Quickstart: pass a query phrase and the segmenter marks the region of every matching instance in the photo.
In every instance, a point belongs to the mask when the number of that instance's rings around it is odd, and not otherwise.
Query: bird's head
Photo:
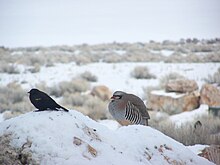
[[[115,92],[114,92],[112,97],[111,98],[112,102],[114,100],[118,100],[122,99],[122,98],[126,93],[121,91],[117,91]]]
[[[39,90],[34,88],[32,89],[27,93],[31,94],[34,94],[39,92]]]

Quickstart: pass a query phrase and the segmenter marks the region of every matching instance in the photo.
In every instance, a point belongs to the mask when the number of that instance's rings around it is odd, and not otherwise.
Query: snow
[[[180,98],[186,95],[187,94],[181,94],[173,92],[167,92],[164,90],[155,90],[151,92],[151,93],[155,95],[166,96],[173,98],[177,98],[175,99]]]
[[[187,148],[188,148],[193,152],[198,155],[199,154],[201,153],[204,148],[208,147],[210,146],[206,145],[197,144],[193,146],[187,146]]]
[[[145,42],[151,40],[161,41],[169,39],[172,40],[178,40],[181,38],[197,38],[199,39],[220,37],[219,25],[220,5],[219,0],[157,0],[106,0],[108,1],[96,0],[91,1],[89,0],[76,1],[68,0],[40,0],[36,1],[22,0],[11,0],[9,1],[0,1],[0,45],[11,47],[42,46],[61,45],[69,45],[87,43],[91,44],[100,43],[106,43],[115,41],[120,42]]]
[[[99,120],[98,122],[103,125],[107,127],[109,129],[113,130],[117,130],[120,126],[120,125],[117,121],[113,120]]]
[[[135,164],[139,165],[177,164],[198,165],[202,164],[205,165],[214,164],[203,158],[198,156],[185,146],[182,144],[166,136],[160,132],[150,127],[138,125],[128,126],[121,127],[115,130],[111,130],[102,124],[98,123],[76,111],[72,110],[70,112],[52,111],[34,112],[30,112],[8,120],[1,123],[0,128],[0,135],[5,134],[12,134],[13,138],[11,144],[15,147],[21,147],[27,140],[31,142],[30,150],[31,150],[35,159],[39,160],[41,164],[66,164],[64,165],[75,164],[84,165],[88,164],[92,165],[103,164],[112,164],[117,165],[122,164],[131,165]]]
[[[0,113],[0,122],[4,121],[4,113]]]
[[[171,56],[174,52],[173,50],[160,50],[162,51],[154,50],[150,50],[151,53],[158,54],[162,54],[162,55],[167,57]]]
[[[174,123],[175,123],[176,126],[180,126],[188,122],[190,122],[194,121],[195,118],[205,115],[208,115],[208,105],[204,104],[201,104],[199,108],[192,111],[186,112],[182,112],[182,113],[170,116],[169,119]]]

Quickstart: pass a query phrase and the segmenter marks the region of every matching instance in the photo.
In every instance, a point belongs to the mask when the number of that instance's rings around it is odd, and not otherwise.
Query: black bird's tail
[[[66,112],[69,112],[69,110],[59,105],[56,109],[58,110],[62,110]]]

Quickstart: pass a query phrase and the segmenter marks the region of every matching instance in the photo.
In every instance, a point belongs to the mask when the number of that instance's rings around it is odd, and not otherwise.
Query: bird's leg
[[[45,111],[41,109],[42,110],[39,109],[34,111],[35,112]]]

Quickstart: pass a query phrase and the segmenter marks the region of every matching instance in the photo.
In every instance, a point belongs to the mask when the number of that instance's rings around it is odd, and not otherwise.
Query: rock
[[[196,91],[198,89],[198,85],[197,84],[194,80],[182,79],[176,79],[178,80],[169,81],[165,87],[165,90],[168,92],[176,92],[183,93]]]
[[[201,89],[200,94],[200,103],[203,104],[207,104],[207,105],[215,107],[216,106],[220,106],[220,90],[216,87],[210,84],[204,84]]]
[[[186,94],[172,93],[168,93],[164,91],[152,91],[149,95],[148,104],[148,108],[159,111],[165,112],[169,114],[175,114],[180,113],[186,111],[190,111],[199,107],[199,93],[195,91],[195,92],[188,93]]]
[[[104,101],[109,100],[112,94],[112,93],[109,88],[103,85],[101,85],[97,86],[93,87],[93,88],[91,92],[92,95],[97,97]]]

